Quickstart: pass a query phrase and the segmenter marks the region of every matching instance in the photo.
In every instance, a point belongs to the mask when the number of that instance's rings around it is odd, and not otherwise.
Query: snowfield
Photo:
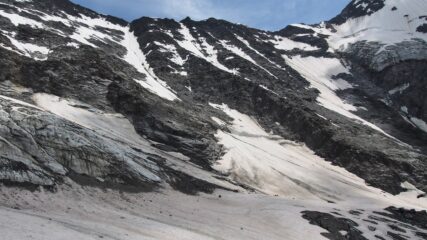
[[[252,118],[228,107],[229,106],[210,104],[214,107],[221,110],[234,119],[230,128],[230,133],[219,130],[216,136],[221,144],[226,148],[226,153],[213,168],[227,175],[233,180],[269,195],[274,195],[289,199],[304,201],[310,200],[317,201],[321,204],[325,202],[342,202],[346,204],[354,201],[360,203],[371,201],[386,205],[414,207],[422,209],[427,208],[427,199],[416,197],[423,193],[404,182],[408,191],[397,196],[392,195],[375,188],[367,186],[364,180],[351,173],[324,160],[303,144],[287,140],[279,136],[267,132]]]
[[[40,128],[47,128],[57,120],[76,131],[82,144],[72,150],[80,153],[84,143],[98,143],[87,152],[101,149],[101,160],[114,155],[114,163],[126,165],[126,169],[143,177],[143,181],[155,190],[147,192],[128,192],[117,189],[79,185],[68,177],[67,166],[57,163],[65,182],[55,186],[56,193],[38,186],[36,191],[0,184],[0,240],[93,240],[97,239],[116,240],[166,239],[175,240],[241,240],[289,240],[327,239],[322,233],[328,232],[303,217],[303,211],[316,211],[351,220],[365,238],[393,240],[389,235],[402,233],[390,225],[407,226],[405,234],[409,239],[420,239],[416,232],[427,235],[427,230],[378,214],[389,206],[422,211],[427,209],[427,195],[408,182],[418,184],[423,175],[417,172],[414,178],[407,177],[423,158],[422,150],[397,140],[400,131],[386,125],[395,118],[383,122],[384,130],[374,124],[380,122],[382,116],[357,115],[358,110],[368,110],[369,106],[348,102],[338,92],[345,90],[360,90],[358,84],[345,78],[353,73],[351,67],[336,54],[347,49],[351,44],[362,41],[379,43],[378,55],[390,45],[416,39],[427,40],[426,34],[416,32],[416,28],[426,21],[427,0],[387,0],[384,8],[368,16],[351,19],[340,25],[333,25],[334,31],[322,24],[317,26],[298,24],[293,26],[314,30],[313,36],[325,35],[325,50],[290,38],[269,35],[256,43],[242,30],[222,40],[182,22],[176,24],[176,30],[147,30],[166,33],[165,37],[141,47],[137,37],[130,26],[115,24],[104,18],[92,18],[82,14],[74,16],[61,12],[54,16],[35,11],[38,18],[27,18],[28,9],[17,8],[21,15],[0,11],[0,16],[10,20],[9,26],[26,25],[34,29],[61,30],[50,29],[42,20],[75,27],[71,34],[57,33],[67,37],[63,44],[77,51],[87,45],[99,50],[96,42],[114,45],[121,54],[108,56],[134,68],[129,75],[129,83],[136,83],[161,98],[147,97],[151,102],[145,107],[144,97],[123,101],[123,115],[112,111],[115,100],[102,96],[106,106],[94,107],[78,100],[41,92],[36,88],[20,93],[0,82],[0,104],[0,118],[10,125],[0,128],[12,136],[8,139],[0,137],[0,151],[27,143],[12,144],[14,131],[25,131],[14,127],[13,119],[38,121],[37,114],[47,114],[53,121]],[[395,142],[411,150],[397,150],[392,157],[408,160],[400,162],[384,155],[384,164],[410,169],[389,172],[406,191],[395,196],[369,185],[361,178],[347,170],[331,163],[318,155],[304,143],[289,140],[298,127],[271,122],[281,134],[263,128],[257,120],[262,118],[261,111],[248,114],[256,101],[262,101],[264,90],[268,90],[271,105],[297,100],[301,105],[289,104],[289,108],[310,110],[314,117],[300,120],[316,124],[312,127],[330,131],[317,122],[316,115],[326,120],[326,116],[353,120],[358,126],[342,121],[343,132],[332,130],[330,139],[342,133],[358,135],[363,127],[373,129],[383,135],[371,134],[372,139],[393,139],[382,146],[396,146]],[[12,73],[20,73],[18,69],[34,63],[49,63],[49,54],[56,49],[18,40],[17,32],[0,30],[0,34],[5,40],[0,47],[18,54]],[[383,161],[381,149],[359,148],[357,141],[342,147],[352,162],[355,155],[372,157],[373,161]],[[409,104],[397,108],[396,113],[422,134],[427,133],[427,122],[412,115]],[[215,190],[211,193],[184,194],[172,183],[185,185],[188,180]],[[383,93],[388,96],[400,96],[415,86],[413,82],[405,80]],[[160,53],[169,53],[167,63],[149,62],[148,46],[155,46]],[[44,158],[31,155],[31,148],[43,144],[33,139],[34,145],[22,146],[27,158],[21,160],[35,163]],[[43,91],[64,96],[75,96],[62,91],[59,83],[50,78],[42,80],[58,88]],[[92,168],[90,160],[77,155],[66,164],[77,162],[82,169]],[[92,176],[73,171],[103,183],[113,174]],[[116,83],[109,74],[101,78],[94,73],[93,81]],[[205,73],[191,68],[190,63],[214,73],[205,79]],[[9,84],[32,84],[19,76]],[[52,128],[55,132],[46,139],[62,135],[61,128]],[[162,108],[158,117],[153,114],[152,106]],[[5,154],[0,160],[8,163],[11,154]],[[18,161],[9,165],[0,163],[0,170],[7,169]],[[110,95],[116,94],[110,86],[104,85]],[[263,73],[252,78],[246,71]],[[321,140],[292,136],[292,139],[310,139],[306,142]],[[307,91],[297,86],[307,86],[318,91]],[[53,63],[42,70],[48,72],[55,67]],[[54,160],[65,158],[71,151],[67,152]],[[67,63],[74,68],[72,55]],[[231,101],[242,109],[232,109]],[[59,151],[69,144],[58,144]],[[133,108],[132,104],[140,104],[144,108]],[[262,50],[261,43],[268,44],[268,48]],[[46,141],[46,145],[44,151],[52,146]],[[16,172],[28,172],[18,167]],[[138,116],[140,109],[147,112]],[[371,166],[368,160],[364,170]],[[164,72],[176,74],[171,77]]]
[[[168,189],[155,193],[125,193],[88,187],[82,188],[72,183],[68,183],[55,194],[43,191],[30,192],[21,189],[3,188],[0,194],[0,230],[4,239],[37,240],[77,239],[92,240],[96,239],[121,240],[159,239],[166,240],[189,240],[198,239],[202,240],[223,239],[231,240],[250,239],[257,240],[262,239],[277,240],[288,239],[293,240],[328,239],[320,235],[325,230],[310,224],[301,217],[301,211],[312,210],[327,212],[336,212],[336,217],[346,217],[360,224],[358,228],[369,239],[375,239],[374,235],[385,236],[390,229],[387,224],[379,223],[374,231],[369,230],[366,222],[361,219],[387,206],[374,201],[357,202],[353,201],[345,204],[338,204],[306,200],[295,200],[258,194],[236,193],[217,191],[211,195],[190,196]],[[363,209],[362,216],[356,217],[348,213],[356,208]]]
[[[223,239],[284,239],[320,239],[321,228],[311,225],[300,217],[300,211],[305,209],[296,202],[288,202],[278,198],[273,198],[255,194],[234,194],[220,191],[213,195],[190,196],[168,190],[157,193],[123,194],[112,191],[102,191],[98,189],[88,188],[82,189],[74,185],[72,190],[68,188],[62,189],[56,194],[44,192],[32,192],[10,189],[3,191],[0,196],[2,204],[0,208],[0,230],[4,239],[31,239],[35,240],[78,239],[115,239],[127,240],[152,239],[189,240],[198,239],[202,240]]]

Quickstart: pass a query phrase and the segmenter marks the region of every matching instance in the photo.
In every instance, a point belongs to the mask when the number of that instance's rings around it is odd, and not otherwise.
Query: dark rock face
[[[329,239],[334,240],[342,240],[346,239],[353,240],[364,240],[368,239],[362,235],[362,232],[357,229],[358,224],[348,219],[336,217],[331,214],[325,213],[305,211],[302,216],[312,224],[323,228],[329,232],[327,233],[322,233],[323,236]]]
[[[424,239],[426,226],[426,212],[393,207],[389,207],[381,211],[375,211],[371,212],[362,209],[358,210],[350,210],[348,214],[338,210],[340,212],[325,213],[313,211],[305,211],[301,213],[304,219],[308,220],[311,224],[316,225],[328,231],[329,232],[321,234],[330,239],[372,239],[368,236],[373,236],[377,239]],[[368,225],[364,227],[360,225]]]
[[[392,66],[377,74],[376,80],[376,84],[388,91],[390,100],[397,110],[402,112],[402,114],[418,118],[427,121],[427,103],[425,97],[425,93],[427,90],[426,80],[427,72],[426,68],[427,66],[427,61],[407,61]],[[402,107],[406,107],[408,109],[406,113],[402,111]]]
[[[427,230],[427,213],[424,209],[424,211],[409,210],[403,208],[389,207],[384,210],[388,211],[385,213],[381,213],[381,215],[400,221],[410,224],[410,225],[418,227],[422,229]]]
[[[423,25],[418,26],[416,30],[417,32],[426,33],[427,33],[427,24],[423,24]]]

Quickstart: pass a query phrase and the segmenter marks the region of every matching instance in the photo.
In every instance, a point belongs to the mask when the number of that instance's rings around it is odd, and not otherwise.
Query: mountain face
[[[1,204],[0,228],[8,239],[57,239],[61,236],[86,239],[241,239],[427,239],[427,200],[425,194],[427,190],[427,2],[423,0],[354,0],[335,18],[315,25],[295,24],[276,32],[270,32],[211,18],[203,21],[141,18],[129,23],[116,17],[102,15],[66,0],[0,0],[0,158]],[[11,223],[21,224],[23,231],[16,230]],[[48,230],[43,226],[53,224]]]

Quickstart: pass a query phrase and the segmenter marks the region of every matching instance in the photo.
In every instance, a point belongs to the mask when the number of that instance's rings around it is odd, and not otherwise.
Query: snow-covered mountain
[[[0,193],[0,230],[5,239],[337,239],[427,239],[427,97],[427,0],[353,0],[336,18],[314,25],[294,24],[274,33],[211,18],[203,21],[141,18],[129,23],[119,18],[102,15],[66,0],[0,0],[0,180],[3,184]]]

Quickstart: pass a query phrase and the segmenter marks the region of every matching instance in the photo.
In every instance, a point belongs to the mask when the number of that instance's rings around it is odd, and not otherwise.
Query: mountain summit
[[[314,25],[294,24],[274,33],[212,18],[203,21],[143,18],[128,22],[117,17],[103,15],[65,0],[0,0],[0,177],[1,187],[0,230],[5,239],[325,239],[427,239],[427,99],[427,0],[353,0],[336,18]]]

